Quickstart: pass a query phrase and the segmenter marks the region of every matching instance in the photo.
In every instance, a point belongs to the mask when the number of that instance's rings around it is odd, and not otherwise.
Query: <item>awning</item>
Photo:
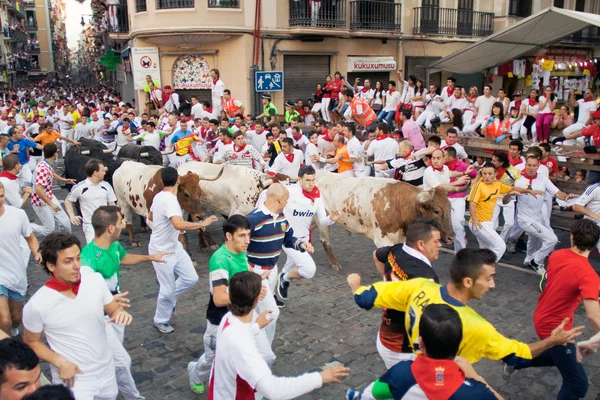
[[[127,47],[127,48],[123,50],[120,52],[120,56],[121,58],[125,58],[130,56],[130,47]]]
[[[600,15],[550,7],[542,11],[506,28],[448,56],[434,62],[430,65],[431,69],[450,71],[455,73],[468,74],[477,72],[500,65],[546,46],[553,44],[566,37],[584,29],[589,26],[600,26]]]

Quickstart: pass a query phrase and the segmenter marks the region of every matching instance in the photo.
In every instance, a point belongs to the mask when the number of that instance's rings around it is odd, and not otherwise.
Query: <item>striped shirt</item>
[[[283,246],[295,249],[303,252],[304,250],[299,247],[304,243],[295,237],[293,230],[284,214],[274,215],[263,205],[249,213],[246,217],[250,223],[251,227],[251,238],[247,253],[249,263],[261,266],[270,267],[276,265]]]

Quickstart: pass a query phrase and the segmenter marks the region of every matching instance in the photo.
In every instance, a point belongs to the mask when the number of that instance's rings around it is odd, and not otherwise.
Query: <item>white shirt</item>
[[[123,131],[123,125],[116,127],[117,133],[117,145],[119,146],[123,146],[127,144],[126,137],[129,135],[125,135]],[[130,127],[124,131],[127,133],[131,133],[131,127]]]
[[[0,225],[2,228],[0,231],[0,262],[0,284],[10,290],[12,290],[24,296],[27,289],[27,277],[26,272],[27,264],[24,263],[21,246],[22,238],[28,238],[32,233],[30,223],[24,210],[7,205],[5,205],[4,213],[0,218]]]
[[[461,111],[468,107],[468,100],[464,97],[462,97],[458,99],[456,97],[452,96],[446,101],[446,112],[451,112],[454,108],[461,110]]]
[[[354,158],[356,160],[353,164],[353,169],[355,173],[360,173],[361,175],[356,176],[362,176],[365,168],[365,153],[363,148],[360,142],[354,135],[347,143],[347,147],[348,153],[350,158]]]
[[[102,135],[101,130],[101,129],[103,125],[103,120],[99,119],[98,120],[89,122],[88,125],[90,129],[90,133],[94,132],[94,139],[99,140],[100,140]]]
[[[297,149],[293,149],[293,160],[294,161],[290,162],[283,151],[276,157],[271,167],[270,168],[270,172],[276,173],[280,173],[286,175],[290,177],[297,178],[299,169],[304,161],[304,155],[302,151]]]
[[[317,145],[319,150],[319,154],[335,152],[335,148],[333,142],[323,139],[323,136],[319,134]],[[337,169],[338,165],[337,163],[333,164],[325,163],[319,164],[321,169],[331,172]]]
[[[256,131],[252,130],[248,130],[246,131],[246,135],[247,139],[246,142],[251,145],[256,149],[262,149],[267,142],[267,137],[266,139],[267,131],[265,130],[260,134],[256,133]]]
[[[176,216],[182,216],[182,211],[176,196],[172,192],[162,191],[154,197],[151,208],[153,225],[149,243],[149,251],[153,252],[168,251],[175,251],[182,244],[178,241],[179,235],[179,231],[174,226],[170,218]]]
[[[595,101],[591,101],[587,102],[580,98],[577,102],[579,103],[579,112],[577,122],[579,124],[583,124],[585,125],[589,118],[591,113],[595,112],[597,109],[597,105]]]
[[[90,133],[91,129],[90,125],[86,123],[87,124],[78,123],[75,128],[75,131],[74,138],[77,142],[80,138],[84,138],[89,139],[91,135]]]
[[[584,207],[590,211],[595,213],[600,214],[600,183],[596,183],[588,187],[585,191],[577,200],[576,204]],[[590,219],[600,225],[600,222],[593,219],[590,217],[586,216],[584,217]]]
[[[20,191],[20,187],[18,178],[12,179],[5,177],[0,177],[0,183],[4,186],[5,194],[5,200],[7,205],[12,206],[16,208],[21,208],[23,204]]]
[[[538,221],[536,222],[546,221],[549,217],[544,213],[547,213],[547,207],[544,205],[545,201],[545,196],[535,196],[527,194],[518,195],[517,208],[517,217],[520,223],[530,221]],[[531,189],[542,191],[553,196],[560,191],[547,177],[538,175],[531,183]],[[515,181],[513,185],[518,188],[525,189],[529,188],[530,182],[528,179],[522,175]],[[540,218],[540,209],[543,216],[544,217]]]
[[[297,141],[290,132],[288,135],[293,141],[294,142],[294,146],[297,146],[304,152],[309,142],[309,140],[305,135],[301,134],[301,135]]]
[[[392,92],[388,91],[386,95],[386,104],[384,108],[384,111],[395,111],[399,103],[401,102],[402,98],[401,94],[396,90]]]
[[[179,96],[176,92],[171,92],[169,96],[169,100],[165,103],[164,107],[169,113],[178,109],[180,105]]]
[[[441,96],[445,102],[446,101],[451,97],[454,97],[454,88],[449,96],[448,93],[448,86],[445,86],[441,91]]]
[[[298,184],[288,186],[289,199],[283,211],[290,224],[294,232],[294,236],[304,241],[310,240],[310,226],[314,215],[317,214],[320,226],[325,225],[332,225],[334,222],[327,215],[322,197],[316,198],[314,202],[303,194],[302,187]]]
[[[436,187],[441,184],[450,184],[450,171],[448,167],[444,164],[442,172],[434,170],[432,166],[426,167],[423,177],[423,190],[429,190]]]
[[[374,98],[374,89],[372,88],[365,90],[364,86],[359,86],[357,87],[358,91],[354,94],[360,98],[366,101]]]
[[[195,118],[193,119],[199,118],[203,118],[204,116],[204,109],[202,104],[201,103],[197,103],[191,107],[191,115]]]
[[[223,95],[225,87],[223,81],[219,78],[217,81],[212,83],[211,88],[211,94],[212,108],[215,110],[222,111],[222,103],[221,98]]]
[[[322,386],[322,380],[319,373],[314,372],[305,374],[292,378],[274,376],[270,370],[268,365],[258,352],[255,342],[255,331],[252,324],[243,323],[229,312],[222,319],[217,332],[217,345],[216,352],[217,356],[214,360],[210,379],[211,385],[208,396],[215,399],[254,398],[255,389],[259,397],[289,399],[296,398]]]
[[[458,143],[456,143],[452,145],[448,145],[445,140],[442,140],[440,148],[442,150],[444,150],[448,147],[452,147],[456,150],[457,154],[457,158],[462,159],[460,160],[467,158],[468,156],[463,146]]]
[[[314,155],[319,155],[319,151],[318,146],[312,143],[310,141],[306,147],[305,154],[305,165],[309,166],[313,166],[314,170],[319,170],[320,168],[320,164],[319,162],[315,163],[313,163],[311,156]]]
[[[546,97],[544,96],[540,96],[539,100],[540,104],[542,102],[544,102],[544,108],[538,113],[543,114],[552,113],[552,111],[550,109],[550,104],[552,101],[547,101]],[[553,101],[555,102],[557,101],[555,100]]]
[[[97,209],[101,206],[106,206],[110,203],[116,203],[117,199],[113,189],[107,182],[103,181],[96,185],[88,178],[72,187],[72,188],[66,199],[73,203],[79,201],[82,217],[84,223],[91,224],[92,216],[96,209]]]
[[[151,133],[146,131],[132,138],[135,140],[142,139],[142,145],[155,147],[154,148],[159,151],[162,139],[160,133],[156,129]]]
[[[61,111],[59,118],[59,124],[61,132],[65,131],[66,130],[73,130],[72,126],[74,121],[72,113],[69,113],[65,115],[64,112]]]
[[[398,152],[398,144],[393,138],[388,137],[381,140],[373,140],[369,146],[367,153],[367,157],[374,156],[374,160],[387,160],[395,158],[395,157]]]
[[[480,119],[490,116],[492,112],[492,107],[495,101],[494,97],[490,95],[488,99],[483,95],[479,96],[475,102],[475,106],[478,110],[476,117]]]
[[[218,139],[215,145],[214,149],[213,160],[217,160],[221,159],[227,150],[233,150],[233,143],[235,143],[231,140],[228,144],[224,144],[221,139]]]
[[[114,371],[112,356],[106,334],[106,323],[104,319],[104,306],[114,300],[101,274],[93,272],[89,267],[81,267],[81,282],[76,299],[68,298],[56,290],[43,286],[34,294],[24,308],[23,313],[23,326],[29,331],[35,333],[44,333],[51,349],[60,356],[77,365],[83,373],[89,376],[99,375],[104,377]],[[57,367],[50,365],[54,381],[60,381]]]

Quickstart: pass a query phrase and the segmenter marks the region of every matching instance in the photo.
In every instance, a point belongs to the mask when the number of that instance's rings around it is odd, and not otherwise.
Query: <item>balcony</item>
[[[532,0],[509,0],[509,8],[508,15],[515,17],[529,17],[532,13]]]
[[[147,7],[146,0],[135,0],[136,9],[136,13],[145,12],[147,11]]]
[[[401,16],[402,4],[398,3],[393,3],[382,1],[356,0],[350,0],[350,30],[384,31],[401,32]]]
[[[108,25],[108,33],[125,33],[129,32],[129,26],[128,9],[127,4],[121,4],[116,6],[116,12],[114,17],[109,18]]]
[[[24,18],[26,17],[25,8],[25,6],[20,2],[16,0],[9,0],[8,10],[21,17]]]
[[[342,29],[346,28],[346,0],[322,0],[317,7],[309,8],[309,1],[289,0],[289,8],[290,12],[289,23],[290,27],[308,27],[331,28],[338,28]],[[318,2],[312,2],[313,5]]]
[[[157,0],[157,9],[170,9],[189,8],[193,8],[195,7],[194,0]]]
[[[40,52],[40,48],[39,44],[29,44],[28,43],[27,48],[30,53],[38,53]]]
[[[27,42],[27,35],[25,32],[19,31],[12,29],[8,29],[8,37],[12,40],[20,42]],[[4,33],[5,35],[6,38],[6,29]]]
[[[484,37],[492,34],[494,25],[494,13],[479,12],[468,9],[458,9],[442,8],[431,6],[414,8],[414,23],[413,34],[420,34],[454,36],[467,36]]]
[[[211,8],[240,8],[240,1],[238,0],[208,0],[208,7]]]
[[[588,27],[588,28],[569,36],[562,39],[561,43],[577,44],[588,45],[600,45],[600,29],[597,27]]]
[[[33,21],[30,20],[25,23],[26,28],[29,30],[36,30],[38,29],[37,22],[33,20]]]

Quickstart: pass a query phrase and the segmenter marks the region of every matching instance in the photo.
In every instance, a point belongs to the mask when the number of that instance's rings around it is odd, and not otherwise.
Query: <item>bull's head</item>
[[[196,174],[189,170],[186,174],[179,177],[179,182],[177,190],[177,195],[178,201],[182,209],[190,215],[194,217],[203,217],[205,211],[202,207],[200,202],[201,192],[200,181],[214,181],[220,178],[224,170],[223,166],[217,176],[212,178],[201,178]]]
[[[451,205],[445,190],[438,188],[427,191],[423,191],[418,193],[416,201],[417,205],[417,215],[420,217],[433,219],[440,224],[442,240],[446,241],[455,237],[452,227],[451,220]]]

